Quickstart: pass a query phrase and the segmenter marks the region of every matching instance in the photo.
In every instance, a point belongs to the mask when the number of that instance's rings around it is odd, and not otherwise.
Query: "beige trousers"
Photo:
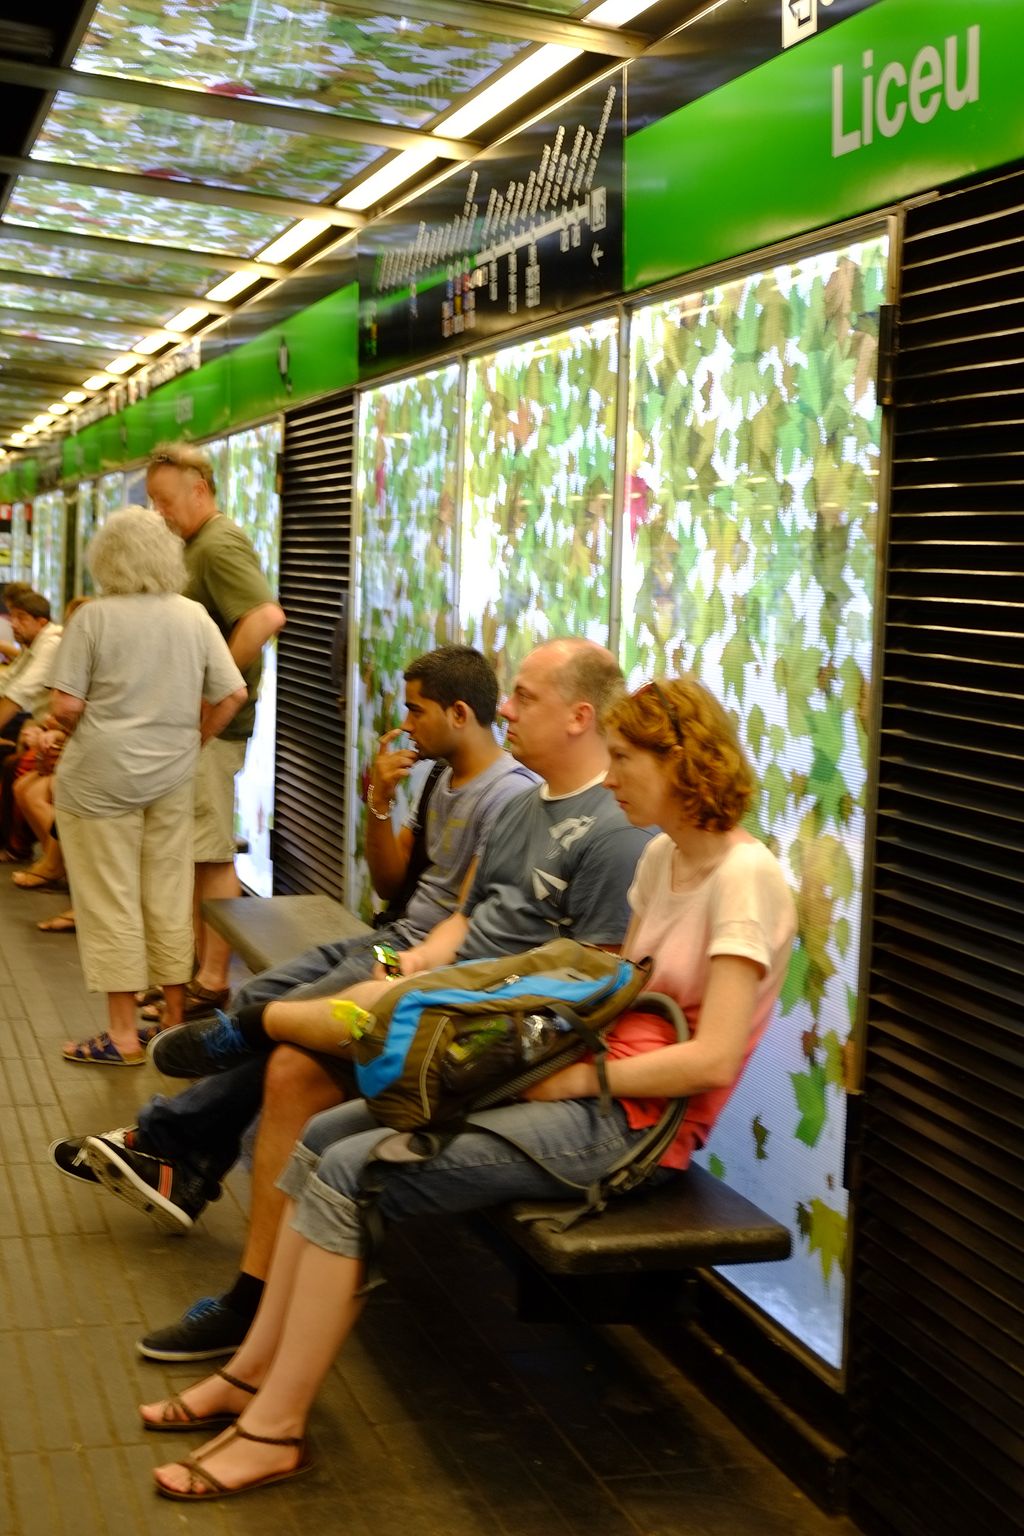
[[[151,984],[187,983],[193,971],[194,941],[192,922],[193,884],[193,784],[189,781],[151,804],[112,818],[86,818],[62,809],[58,815],[58,829],[75,910],[80,958],[88,989],[104,993],[142,990]]]

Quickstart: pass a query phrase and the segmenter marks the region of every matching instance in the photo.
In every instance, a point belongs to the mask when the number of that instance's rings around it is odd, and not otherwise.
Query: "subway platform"
[[[513,1278],[499,1258],[462,1223],[427,1223],[392,1236],[384,1265],[390,1283],[375,1295],[314,1410],[311,1445],[316,1471],[295,1483],[192,1510],[154,1495],[149,1469],[197,1446],[205,1436],[149,1434],[139,1424],[135,1405],[186,1385],[198,1368],[154,1365],[136,1355],[135,1338],[230,1283],[240,1251],[249,1179],[240,1168],[188,1238],[169,1238],[121,1202],[63,1177],[48,1160],[53,1139],[132,1123],[137,1104],[165,1085],[151,1067],[116,1069],[64,1063],[59,1044],[103,1028],[104,1004],[84,991],[74,936],[40,934],[35,925],[65,904],[59,895],[20,891],[0,872],[0,1536],[160,1536],[193,1531],[219,1536],[292,1536],[342,1532],[351,1536],[857,1536],[853,1524],[824,1515],[683,1378],[659,1362],[630,1329],[527,1325],[515,1316]]]

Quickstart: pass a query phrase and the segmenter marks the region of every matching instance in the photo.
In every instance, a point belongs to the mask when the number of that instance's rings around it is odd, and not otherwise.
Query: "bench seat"
[[[713,1265],[770,1261],[789,1257],[792,1239],[789,1230],[702,1168],[694,1166],[672,1182],[613,1199],[598,1217],[585,1216],[564,1231],[558,1229],[567,1207],[563,1202],[515,1202],[489,1214],[491,1219],[529,1258],[553,1275],[592,1275],[657,1270],[680,1271]]]
[[[487,1223],[517,1248],[529,1267],[585,1285],[588,1277],[649,1277],[676,1275],[708,1266],[780,1260],[789,1256],[792,1242],[790,1231],[705,1170],[694,1166],[679,1179],[611,1201],[602,1214],[584,1217],[564,1231],[558,1229],[572,1202],[518,1202],[486,1212]],[[338,902],[324,895],[298,895],[263,898],[214,899],[203,903],[203,916],[227,941],[254,973],[281,965],[313,946],[371,932],[370,928]]]
[[[339,902],[322,893],[267,897],[218,898],[203,902],[203,916],[210,926],[227,941],[253,974],[285,964],[312,947],[369,933],[371,929]]]

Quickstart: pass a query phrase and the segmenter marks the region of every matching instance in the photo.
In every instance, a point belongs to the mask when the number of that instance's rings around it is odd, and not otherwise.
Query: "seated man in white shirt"
[[[22,648],[21,653],[0,677],[0,737],[28,718],[28,729],[21,732],[21,750],[32,750],[38,731],[49,712],[50,700],[49,676],[62,634],[62,627],[51,621],[49,599],[29,588],[21,588],[7,598],[8,613],[14,634]],[[17,815],[13,795],[13,784],[21,763],[21,752],[12,752],[4,763],[0,779],[0,862],[18,862],[30,853],[25,830]]]

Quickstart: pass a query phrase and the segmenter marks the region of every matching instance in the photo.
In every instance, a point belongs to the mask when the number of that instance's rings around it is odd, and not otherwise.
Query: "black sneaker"
[[[86,1137],[56,1140],[50,1146],[49,1151],[51,1158],[58,1170],[68,1177],[98,1185],[99,1181],[89,1164],[84,1148]],[[118,1145],[125,1145],[135,1132],[135,1127],[113,1130],[105,1134],[105,1139]]]
[[[245,1337],[251,1322],[229,1307],[222,1298],[204,1298],[189,1308],[177,1322],[137,1340],[136,1348],[139,1354],[148,1359],[172,1362],[200,1361],[234,1353]]]
[[[85,1138],[83,1150],[96,1179],[110,1192],[150,1217],[163,1229],[179,1234],[189,1231],[207,1202],[202,1179],[171,1162],[133,1150],[107,1136]]]
[[[222,1072],[250,1059],[254,1054],[244,1039],[234,1019],[219,1009],[213,1018],[183,1024],[157,1033],[149,1043],[147,1052],[152,1063],[164,1076],[195,1079]]]

